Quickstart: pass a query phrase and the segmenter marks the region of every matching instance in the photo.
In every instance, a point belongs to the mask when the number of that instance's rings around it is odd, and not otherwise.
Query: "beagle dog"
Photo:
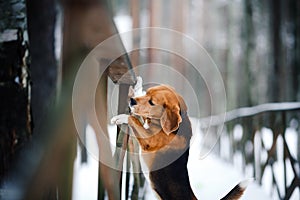
[[[189,150],[190,140],[192,136],[192,132],[191,123],[187,114],[187,107],[183,99],[172,87],[165,85],[159,85],[148,89],[146,94],[138,97],[130,98],[129,106],[131,111],[130,115],[121,114],[112,118],[112,123],[117,124],[121,124],[125,123],[129,125],[138,141],[143,152],[143,157],[150,172],[149,176],[152,187],[160,199],[182,200],[197,199],[191,187],[188,172],[187,165],[189,154]],[[245,189],[246,183],[238,185],[222,199],[231,200],[239,199]]]

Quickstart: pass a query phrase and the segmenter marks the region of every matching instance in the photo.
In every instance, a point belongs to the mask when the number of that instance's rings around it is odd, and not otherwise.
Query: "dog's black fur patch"
[[[181,150],[176,150],[172,149],[162,152],[158,152],[153,161],[152,169],[155,170],[150,172],[150,181],[151,179],[153,189],[155,190],[162,199],[166,199],[179,200],[185,199],[186,200],[196,198],[190,186],[187,164],[189,155],[189,149],[190,141],[192,134],[191,130],[191,125],[190,121],[186,115],[186,113],[181,113],[182,118],[182,122],[179,128],[175,133],[186,138],[187,145],[185,149]],[[170,163],[170,164],[160,169],[161,165],[166,163]]]

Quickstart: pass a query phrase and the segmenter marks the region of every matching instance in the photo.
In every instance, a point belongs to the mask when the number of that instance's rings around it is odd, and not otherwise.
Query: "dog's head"
[[[179,125],[182,121],[181,113],[184,113],[188,110],[185,103],[180,95],[176,93],[174,89],[168,86],[164,85],[156,86],[148,89],[146,95],[130,99],[130,104],[131,112],[135,115],[141,116],[145,119],[156,120],[160,120],[160,125],[165,133],[169,134],[173,132],[179,128]]]

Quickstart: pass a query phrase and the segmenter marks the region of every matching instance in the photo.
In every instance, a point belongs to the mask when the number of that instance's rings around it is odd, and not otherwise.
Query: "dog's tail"
[[[228,194],[221,199],[222,200],[236,200],[240,199],[240,198],[243,194],[247,187],[253,180],[252,178],[241,182],[234,187]]]

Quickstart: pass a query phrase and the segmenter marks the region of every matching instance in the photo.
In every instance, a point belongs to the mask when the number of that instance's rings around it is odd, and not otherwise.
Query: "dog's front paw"
[[[125,114],[121,114],[116,116],[115,116],[111,119],[111,123],[114,124],[118,125],[123,124],[128,124],[128,119],[129,115]]]

